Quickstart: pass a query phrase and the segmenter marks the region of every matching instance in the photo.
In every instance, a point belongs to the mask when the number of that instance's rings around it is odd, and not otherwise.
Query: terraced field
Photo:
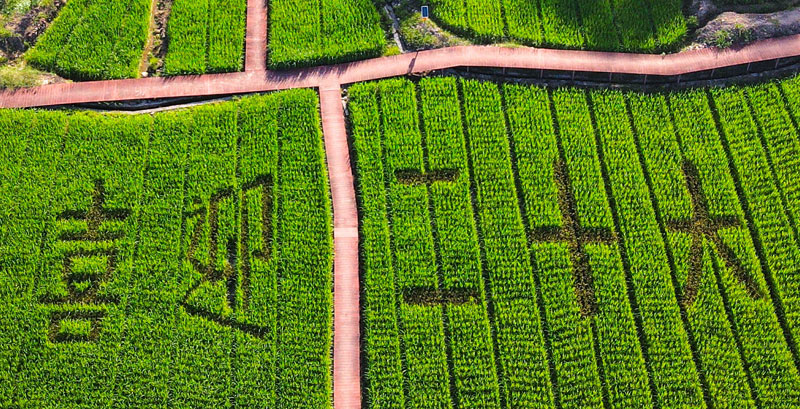
[[[332,237],[328,186],[315,92],[298,90],[163,114],[122,116],[54,111],[2,111],[0,195],[0,408],[193,407],[330,408],[330,385]]]
[[[800,141],[795,127],[800,108],[800,79],[751,87],[650,94],[531,87],[435,77],[416,82],[401,79],[355,85],[348,89],[348,107],[360,196],[366,403],[369,408],[784,408],[800,406],[797,341],[800,337],[800,249],[797,236]]]
[[[572,48],[650,52],[674,49],[688,31],[683,13],[683,2],[675,0],[504,0],[490,3],[473,0],[432,0],[431,5],[431,18],[443,26],[459,34],[485,42],[492,42],[510,39],[527,45]]]

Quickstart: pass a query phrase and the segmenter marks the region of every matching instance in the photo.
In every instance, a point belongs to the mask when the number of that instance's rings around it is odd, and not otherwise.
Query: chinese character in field
[[[117,298],[106,288],[117,268],[119,244],[124,235],[122,228],[130,213],[128,210],[110,208],[105,205],[105,190],[103,181],[99,180],[95,182],[91,206],[86,210],[68,210],[57,216],[56,223],[57,232],[54,249],[59,261],[56,265],[56,271],[45,272],[39,297],[41,302],[51,306],[48,336],[52,342],[69,342],[94,340],[99,335],[101,322],[106,314],[105,306],[118,302]]]
[[[481,296],[478,290],[474,289],[448,289],[420,287],[404,288],[403,295],[403,299],[405,303],[415,305],[451,305],[470,304],[479,302]],[[430,185],[434,183],[455,183],[459,177],[459,173],[457,169],[443,169],[441,170],[432,170],[426,173],[423,173],[417,170],[397,170],[395,173],[398,183],[402,185]]]
[[[757,283],[746,271],[740,260],[729,246],[724,243],[720,236],[719,231],[726,228],[740,227],[740,222],[734,217],[712,218],[708,210],[707,200],[702,189],[697,170],[692,164],[687,162],[684,166],[684,174],[693,205],[693,215],[691,220],[667,222],[667,226],[671,231],[685,233],[691,237],[691,248],[689,256],[689,271],[681,301],[688,306],[692,304],[697,297],[703,272],[703,241],[713,243],[725,264],[744,285],[751,297],[758,300],[762,295]]]
[[[266,263],[270,258],[270,247],[272,240],[273,194],[271,177],[265,176],[243,186],[238,193],[232,189],[225,189],[214,194],[207,204],[185,215],[187,232],[191,231],[191,240],[186,253],[186,259],[199,277],[185,294],[181,304],[188,313],[249,334],[258,337],[263,337],[266,329],[240,318],[248,312],[250,297],[250,277],[254,260]],[[256,199],[257,206],[248,206],[248,199]],[[251,207],[260,208],[257,212],[252,212]]]
[[[596,301],[593,288],[593,278],[586,246],[593,243],[612,245],[616,242],[616,238],[612,230],[608,228],[589,228],[582,225],[577,216],[577,204],[567,172],[566,165],[562,162],[555,162],[554,167],[555,180],[558,187],[558,199],[562,223],[556,226],[544,226],[533,229],[533,238],[535,242],[544,243],[564,243],[569,249],[573,267],[573,274],[575,282],[575,291],[582,316],[592,316],[596,311]]]

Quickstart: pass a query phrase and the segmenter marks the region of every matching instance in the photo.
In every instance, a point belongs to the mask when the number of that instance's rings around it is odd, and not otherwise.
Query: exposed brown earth
[[[724,12],[720,14],[698,30],[695,36],[695,44],[716,45],[721,32],[726,33],[730,40],[730,45],[740,45],[755,41],[800,33],[800,9],[793,9],[767,14]]]
[[[718,5],[712,0],[694,0],[689,9],[689,14],[696,17],[699,27],[694,33],[692,42],[687,48],[696,48],[710,46],[723,47],[738,46],[760,40],[796,34],[800,34],[800,9],[794,8],[800,4],[800,0],[790,0],[769,2],[750,5]]]
[[[166,54],[168,45],[167,26],[173,2],[173,0],[152,0],[151,12],[150,35],[144,51],[140,65],[140,72],[147,72],[148,76],[153,75],[161,71],[163,67],[163,60]],[[151,59],[155,59],[155,63],[151,63]]]
[[[0,39],[0,51],[9,60],[13,60],[19,57],[29,47],[34,44],[38,38],[46,29],[52,21],[57,15],[59,10],[66,2],[66,0],[55,0],[47,6],[37,6],[25,13],[14,17],[6,23],[5,28],[11,35]]]

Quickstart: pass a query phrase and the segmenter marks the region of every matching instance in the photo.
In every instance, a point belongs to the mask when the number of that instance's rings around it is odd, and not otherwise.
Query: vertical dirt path
[[[148,38],[140,60],[138,71],[139,75],[144,72],[148,71],[150,54],[153,49],[155,41],[156,21],[156,17],[158,5],[158,0],[151,0],[150,15],[150,19],[148,29]]]
[[[247,0],[245,48],[245,72],[266,71],[266,65],[267,27],[268,11],[267,0]]]
[[[342,92],[339,83],[324,83],[319,87],[323,132],[325,143],[333,206],[334,234],[334,321],[333,366],[333,405],[335,409],[361,409],[360,363],[360,323],[358,237],[358,219],[356,201],[342,101]]]

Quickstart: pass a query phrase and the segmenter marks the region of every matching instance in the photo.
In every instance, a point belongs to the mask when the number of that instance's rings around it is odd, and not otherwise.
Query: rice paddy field
[[[174,0],[167,27],[167,51],[164,61],[164,71],[166,75],[232,72],[243,70],[244,54],[246,0]]]
[[[149,32],[151,5],[149,0],[77,0],[69,2],[61,9],[60,13],[26,56],[26,60],[38,68],[51,71],[63,77],[78,80],[89,80],[131,78],[139,76],[139,65]]]
[[[147,0],[124,1],[118,0],[77,0],[68,2],[61,10],[56,18],[25,56],[28,62],[41,69],[51,71],[65,78],[75,80],[102,80],[140,77],[156,57],[147,48],[152,36],[151,16],[155,2]],[[198,74],[242,71],[244,51],[246,0],[173,0],[167,20],[165,37],[158,40],[160,46],[164,48],[162,75]]]
[[[315,92],[298,90],[154,115],[117,115],[56,111],[1,111],[0,201],[0,408],[184,407],[330,408],[331,383],[332,243],[329,189]]]
[[[148,56],[147,46],[151,35],[151,14],[156,12],[148,0],[125,2],[117,0],[77,0],[69,2],[26,56],[26,60],[35,66],[73,80],[93,80],[141,77],[140,69],[154,62],[147,59],[163,58],[159,74],[168,76],[243,71],[247,0],[175,0],[170,2],[164,39],[160,37],[158,46],[164,48],[163,56]],[[385,34],[376,5],[371,0],[336,0],[312,1],[276,0],[269,3],[269,63],[271,68],[279,69],[336,63],[380,56],[386,47]]]
[[[444,27],[460,35],[483,42],[493,42],[511,40],[528,45],[564,48],[646,52],[667,51],[675,49],[687,33],[686,19],[683,14],[683,2],[678,0],[506,0],[491,2],[476,0],[431,0],[431,18]]]
[[[270,4],[269,37],[269,68],[278,69],[337,63],[380,56],[386,46],[385,34],[381,25],[381,18],[376,7],[378,3],[368,0],[272,0]]]
[[[243,70],[247,0],[170,0],[166,13],[160,3],[143,0],[124,2],[117,0],[74,0],[67,4],[25,57],[34,66],[73,80],[90,80],[136,78],[149,71],[148,75],[174,75],[234,72]],[[510,41],[527,45],[561,48],[647,52],[675,51],[688,31],[680,0],[504,0],[498,2],[435,0],[431,2],[431,18],[445,28],[476,42],[489,43]],[[268,64],[271,69],[285,69],[339,63],[382,56],[391,42],[387,40],[388,22],[382,22],[383,5],[369,0],[273,0],[268,4]],[[163,33],[157,33],[159,24],[164,24]]]
[[[363,299],[364,399],[368,408],[800,408],[797,341],[800,337],[800,252],[798,241],[800,146],[796,125],[800,108],[800,81],[796,79],[747,87],[646,94],[608,90],[552,89],[442,77],[418,80],[395,79],[350,86],[348,109],[359,195]]]
[[[434,76],[352,84],[344,93],[359,212],[362,406],[371,409],[543,408],[564,409],[717,408],[786,409],[800,407],[800,133],[800,77],[753,85],[651,93],[537,86]],[[63,110],[0,110],[0,356],[0,408],[332,408],[333,235],[329,186],[317,92],[307,88],[152,114],[127,115]]]

